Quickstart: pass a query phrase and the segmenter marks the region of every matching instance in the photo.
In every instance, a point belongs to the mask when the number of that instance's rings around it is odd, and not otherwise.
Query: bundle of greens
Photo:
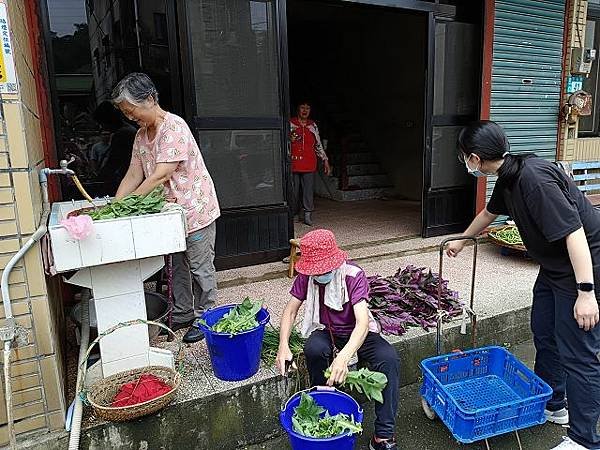
[[[235,334],[250,330],[258,326],[258,322],[256,316],[262,307],[262,302],[258,301],[254,302],[247,296],[242,303],[233,308],[211,327],[210,327],[204,322],[203,324],[215,332]]]
[[[107,204],[101,208],[82,211],[82,213],[90,216],[94,220],[102,220],[159,213],[162,209],[166,202],[162,186],[158,186],[152,191],[146,195],[139,195],[131,194],[120,199]]]
[[[347,379],[340,385],[349,387],[351,391],[354,389],[360,393],[362,393],[370,400],[374,400],[380,403],[383,403],[383,399],[382,392],[387,384],[387,378],[385,374],[378,372],[371,371],[366,368],[362,368],[357,371],[352,371],[348,372]],[[328,379],[331,375],[330,369],[325,370],[325,377]]]
[[[263,344],[261,357],[264,362],[271,365],[275,363],[279,344],[280,329],[271,325],[270,327],[266,329],[263,339]],[[295,360],[303,352],[304,340],[295,327],[293,327],[289,339],[289,347]]]
[[[356,423],[353,416],[341,413],[331,416],[326,409],[317,404],[313,398],[307,393],[302,393],[300,403],[294,410],[292,421],[294,431],[304,436],[316,438],[327,438],[337,436],[348,432],[353,434],[362,432],[362,427],[360,423]]]
[[[489,231],[488,235],[503,243],[510,245],[524,245],[518,229],[516,226],[506,226]]]
[[[462,303],[459,299],[458,292],[449,289],[447,280],[442,279],[429,269],[409,265],[403,269],[399,269],[395,275],[388,277],[373,276],[368,278],[370,287],[369,306],[375,318],[380,324],[383,332],[388,334],[401,335],[405,333],[408,327],[415,326],[428,330],[436,326],[438,306],[447,313],[447,320],[462,313]],[[439,289],[441,283],[441,297],[439,297]]]

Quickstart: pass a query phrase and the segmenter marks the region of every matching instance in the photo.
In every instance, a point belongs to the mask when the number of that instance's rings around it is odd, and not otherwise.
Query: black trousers
[[[531,315],[531,323],[536,351],[535,373],[553,388],[553,396],[546,406],[550,410],[557,410],[566,406],[565,392],[569,403],[569,429],[567,433],[571,439],[588,449],[600,449],[600,436],[596,430],[600,414],[600,325],[587,332],[580,328],[573,316],[573,309],[576,298],[557,291],[547,282],[543,276],[539,276],[534,287],[533,303]]]
[[[387,376],[388,382],[383,392],[384,404],[375,402],[375,435],[380,438],[390,438],[394,437],[395,420],[399,399],[399,382],[400,360],[395,349],[377,333],[369,332],[363,344],[357,353],[360,360],[366,362],[371,370],[383,373]],[[330,365],[332,361],[332,344],[328,330],[316,330],[310,335],[305,344],[304,349],[311,385],[316,386],[325,384],[324,372]],[[340,350],[348,341],[350,336],[338,336],[334,335],[335,345]]]

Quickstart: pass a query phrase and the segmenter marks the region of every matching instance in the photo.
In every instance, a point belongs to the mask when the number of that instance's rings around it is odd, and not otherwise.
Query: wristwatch
[[[594,290],[594,283],[584,282],[582,283],[577,283],[577,288],[579,291],[586,292],[590,292]]]

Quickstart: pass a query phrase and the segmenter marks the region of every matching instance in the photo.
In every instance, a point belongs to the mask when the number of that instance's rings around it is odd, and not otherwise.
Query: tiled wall
[[[38,180],[38,170],[42,167],[44,159],[34,73],[39,67],[32,59],[24,1],[7,1],[13,49],[20,92],[15,95],[2,95],[0,99],[0,230],[0,268],[4,268],[11,257],[26,241],[39,224],[42,208],[41,193]],[[43,269],[39,245],[35,245],[12,272],[9,280],[11,299],[17,322],[29,330],[27,345],[14,350],[12,368],[14,413],[17,433],[57,429],[63,427],[65,410],[63,365],[59,347],[61,333],[59,326],[62,317],[61,302],[57,296],[49,295]],[[0,402],[0,445],[7,442],[6,412],[3,393]],[[4,319],[4,309],[0,306],[0,319]]]

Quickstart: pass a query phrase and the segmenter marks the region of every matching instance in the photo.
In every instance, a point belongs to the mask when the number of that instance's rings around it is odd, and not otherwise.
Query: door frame
[[[421,211],[421,237],[429,237],[443,235],[463,231],[471,220],[476,210],[476,201],[478,188],[476,179],[472,180],[472,209],[469,219],[463,223],[454,223],[436,226],[430,226],[428,222],[428,197],[432,199],[431,184],[433,153],[433,129],[435,125],[455,126],[468,125],[468,120],[454,116],[441,116],[434,119],[434,114],[435,47],[436,22],[445,22],[462,21],[456,10],[452,15],[445,14],[440,15],[433,11],[428,14],[427,47],[426,82],[424,99],[425,103],[424,134],[423,187]],[[485,9],[483,0],[480,1],[481,15],[479,24],[480,28],[479,36],[481,45],[479,75],[479,85],[476,91],[480,94],[478,111],[473,116],[473,121],[481,116],[481,96],[484,44]],[[445,188],[446,191],[462,191],[465,187]],[[443,192],[444,188],[438,191]]]
[[[289,122],[291,110],[289,90],[289,65],[287,21],[287,1],[310,1],[314,3],[322,3],[334,5],[349,4],[406,10],[406,11],[426,13],[428,17],[428,27],[426,31],[428,37],[427,48],[427,56],[425,80],[425,91],[423,96],[425,116],[424,124],[423,157],[424,170],[431,171],[431,145],[429,141],[429,152],[427,145],[427,139],[431,140],[433,101],[433,76],[428,75],[433,73],[434,54],[431,49],[435,44],[435,18],[445,18],[454,19],[457,9],[455,5],[450,5],[417,0],[276,0],[280,10],[278,28],[280,46],[281,74],[281,88],[283,111],[283,117]],[[292,191],[290,167],[285,168],[284,178],[286,182],[288,205],[292,204],[291,195]],[[291,144],[286,134],[282,148],[284,152],[283,159],[289,161]],[[424,223],[424,203],[422,199],[421,212],[421,220],[422,228]],[[294,226],[292,212],[290,208],[290,224],[293,235]],[[423,185],[423,198],[425,193]]]

